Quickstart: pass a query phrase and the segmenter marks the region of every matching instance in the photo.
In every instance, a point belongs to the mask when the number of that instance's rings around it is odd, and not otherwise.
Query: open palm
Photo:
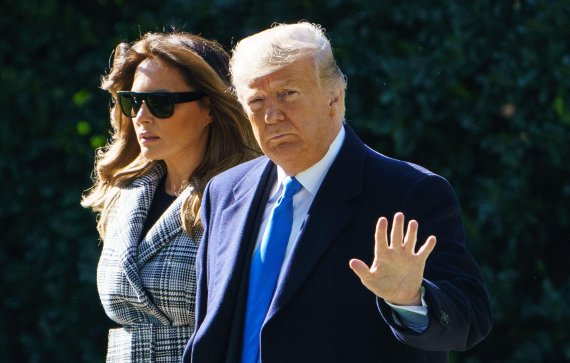
[[[363,261],[356,259],[350,260],[349,265],[367,288],[379,297],[392,304],[399,305],[420,305],[420,291],[426,259],[435,247],[436,237],[431,235],[416,253],[415,249],[417,238],[418,223],[414,220],[410,220],[404,235],[404,222],[405,218],[403,213],[397,212],[394,216],[390,239],[387,234],[388,222],[385,217],[380,217],[376,225],[374,259],[370,268]]]

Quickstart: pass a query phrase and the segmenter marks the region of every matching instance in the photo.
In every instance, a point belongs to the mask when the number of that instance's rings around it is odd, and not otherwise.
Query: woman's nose
[[[142,101],[141,105],[133,119],[138,122],[140,123],[145,122],[149,122],[153,120],[154,116],[150,111],[147,106],[146,101]]]

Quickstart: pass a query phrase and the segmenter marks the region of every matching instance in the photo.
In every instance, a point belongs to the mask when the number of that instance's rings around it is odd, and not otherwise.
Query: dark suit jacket
[[[468,349],[483,339],[491,329],[492,323],[488,296],[478,266],[466,249],[464,232],[458,203],[451,187],[446,180],[416,165],[392,159],[377,153],[366,146],[349,127],[345,126],[347,133],[343,146],[320,187],[301,229],[283,279],[278,284],[274,299],[261,332],[261,357],[263,363],[338,362],[446,362],[448,351]],[[269,190],[275,178],[275,165],[265,156],[236,167],[214,178],[206,189],[202,204],[205,233],[197,254],[198,286],[196,308],[196,330],[185,349],[184,361],[195,363],[239,362],[240,349],[249,262]],[[419,222],[418,246],[431,234],[437,237],[437,245],[427,261],[423,283],[429,314],[429,326],[424,333],[418,334],[399,326],[394,322],[391,309],[363,286],[348,264],[350,258],[358,258],[368,263],[373,260],[374,234],[377,219],[381,216],[391,217],[401,210],[407,219],[414,218]]]

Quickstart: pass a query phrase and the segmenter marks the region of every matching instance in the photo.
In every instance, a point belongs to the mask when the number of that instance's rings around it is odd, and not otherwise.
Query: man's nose
[[[277,101],[268,100],[266,105],[265,116],[265,122],[268,124],[274,124],[284,119],[284,114],[280,106]]]

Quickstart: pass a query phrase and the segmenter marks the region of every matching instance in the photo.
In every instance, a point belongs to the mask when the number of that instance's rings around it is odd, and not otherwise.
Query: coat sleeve
[[[428,236],[433,235],[437,237],[437,245],[427,260],[424,274],[425,300],[427,304],[429,321],[427,330],[419,334],[402,327],[394,322],[391,308],[382,300],[378,298],[378,305],[383,318],[390,326],[396,338],[406,344],[422,350],[438,351],[467,350],[485,338],[492,328],[492,319],[489,298],[479,267],[467,249],[459,204],[453,190],[447,181],[441,177],[433,174],[429,174],[420,178],[410,189],[404,201],[403,211],[407,219],[416,219],[419,225],[418,238],[418,248],[424,243]]]

